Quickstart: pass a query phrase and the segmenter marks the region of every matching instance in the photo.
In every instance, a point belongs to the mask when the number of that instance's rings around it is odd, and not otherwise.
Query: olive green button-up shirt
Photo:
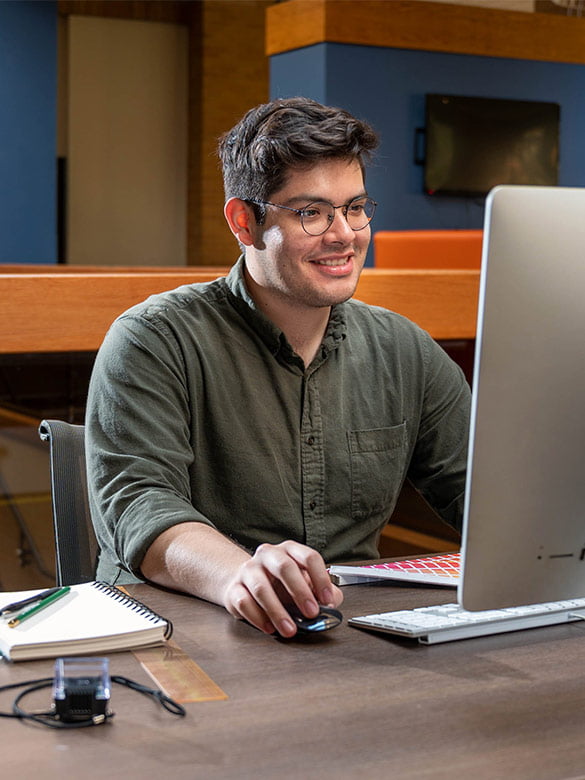
[[[210,283],[189,285],[148,299],[117,318],[106,337],[95,362],[87,405],[87,454],[90,504],[101,548],[98,576],[110,582],[140,578],[140,564],[147,549],[158,535],[176,523],[197,521],[209,524],[252,551],[261,543],[295,539],[318,550],[328,562],[377,557],[377,539],[394,508],[404,480],[408,477],[447,522],[460,527],[463,501],[470,393],[462,372],[424,331],[396,313],[353,300],[334,306],[319,353],[308,368],[293,351],[284,334],[258,311],[245,288],[242,258],[226,277]]]

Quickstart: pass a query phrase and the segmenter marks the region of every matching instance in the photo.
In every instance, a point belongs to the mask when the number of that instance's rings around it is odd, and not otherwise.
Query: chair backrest
[[[56,558],[56,577],[58,585],[69,585],[93,580],[95,576],[98,550],[98,546],[90,516],[87,489],[84,432],[84,426],[57,420],[43,420],[39,427],[39,434],[42,440],[48,441],[50,445],[50,466],[52,501]]]
[[[374,267],[379,268],[434,269],[479,269],[481,265],[483,230],[435,230],[379,231],[374,234]]]

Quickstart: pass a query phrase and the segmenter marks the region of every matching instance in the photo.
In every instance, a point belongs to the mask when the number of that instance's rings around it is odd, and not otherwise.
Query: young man
[[[405,478],[410,478],[447,522],[458,525],[461,520],[470,392],[461,372],[427,334],[397,314],[351,300],[365,259],[375,205],[364,185],[365,161],[378,142],[372,128],[343,111],[297,97],[253,108],[220,142],[226,196],[225,217],[244,254],[227,277],[210,284],[188,286],[152,298],[122,315],[113,325],[98,355],[91,382],[87,415],[87,460],[92,512],[101,548],[98,576],[113,583],[141,577],[215,602],[264,631],[290,637],[297,631],[286,608],[293,602],[308,617],[316,616],[319,604],[338,606],[342,592],[330,583],[325,562],[376,557],[378,534],[390,516]]]

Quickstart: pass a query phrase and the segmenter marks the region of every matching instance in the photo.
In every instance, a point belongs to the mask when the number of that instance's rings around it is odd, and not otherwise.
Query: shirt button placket
[[[322,549],[326,540],[324,522],[324,461],[322,419],[318,384],[315,373],[305,378],[304,404],[301,427],[301,469],[303,493],[303,515],[306,544],[317,549]]]

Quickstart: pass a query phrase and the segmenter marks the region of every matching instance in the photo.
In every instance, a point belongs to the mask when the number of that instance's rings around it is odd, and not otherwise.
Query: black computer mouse
[[[297,632],[303,634],[310,634],[329,630],[339,625],[343,619],[342,613],[337,609],[330,607],[320,606],[318,615],[311,617],[306,617],[295,607],[288,608],[289,613],[294,622],[297,627]]]

